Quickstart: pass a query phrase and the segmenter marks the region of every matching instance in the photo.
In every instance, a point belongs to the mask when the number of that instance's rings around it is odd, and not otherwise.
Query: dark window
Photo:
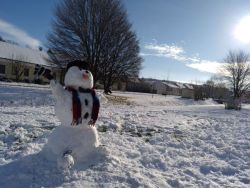
[[[5,74],[5,65],[0,65],[0,74]]]
[[[24,76],[28,77],[29,75],[29,68],[24,68]]]

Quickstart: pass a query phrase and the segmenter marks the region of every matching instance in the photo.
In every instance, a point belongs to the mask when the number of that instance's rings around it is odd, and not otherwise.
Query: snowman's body
[[[65,76],[65,86],[72,88],[76,91],[80,100],[81,106],[81,122],[77,124],[72,124],[73,120],[72,105],[73,101],[72,96],[72,91],[64,87],[59,83],[52,79],[50,83],[52,90],[52,92],[56,99],[55,112],[60,121],[62,126],[57,127],[51,134],[45,147],[46,155],[48,160],[54,160],[58,162],[60,167],[69,167],[78,162],[83,162],[89,159],[90,156],[97,150],[98,142],[98,137],[96,129],[94,126],[90,126],[89,123],[92,119],[93,111],[92,112],[94,101],[93,94],[90,89],[93,87],[93,78],[90,72],[85,70],[81,70],[77,67],[73,66],[67,72]]]
[[[72,93],[68,90],[64,88],[59,84],[58,84],[53,81],[51,81],[51,87],[54,95],[56,99],[55,109],[55,113],[58,118],[62,123],[62,126],[71,126],[73,117],[72,110]],[[83,92],[78,92],[79,97],[81,102],[81,107],[82,123],[76,126],[87,126],[89,121],[91,120],[92,111],[93,103],[93,98],[91,93],[89,92],[81,93]]]

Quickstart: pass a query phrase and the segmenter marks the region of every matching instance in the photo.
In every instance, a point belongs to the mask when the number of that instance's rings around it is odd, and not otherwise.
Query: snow
[[[176,82],[175,84],[181,89],[185,88],[185,85],[182,83],[180,83]]]
[[[197,102],[179,97],[125,92],[113,92],[114,96],[127,98],[122,103],[103,102],[98,120],[96,124],[100,143],[105,153],[98,152],[86,158],[84,162],[75,165],[66,171],[58,169],[56,162],[48,160],[43,154],[52,130],[56,128],[62,127],[54,112],[54,100],[50,89],[32,87],[0,85],[0,187],[244,187],[250,187],[250,105],[243,105],[242,111],[231,111],[225,110],[223,105],[217,104],[210,100]],[[106,100],[100,92],[101,99]]]
[[[184,84],[184,86],[188,89],[192,89],[190,90],[194,89],[192,85],[188,84]]]
[[[171,88],[179,88],[179,86],[175,85],[176,84],[166,82],[162,82],[162,83]]]
[[[49,138],[48,137],[48,142],[45,146],[43,152],[46,157],[49,161],[53,161],[55,162],[63,156],[63,152],[71,151],[70,152],[70,154],[78,160],[74,162],[78,165],[78,163],[88,162],[90,156],[94,156],[99,154],[97,146],[99,146],[98,138],[98,134],[97,133],[96,128],[87,126],[85,127],[75,127],[73,128],[69,126],[59,126],[53,130]]]
[[[14,60],[30,63],[34,64],[38,64],[48,66],[53,66],[47,61],[50,59],[47,53],[43,51],[40,51],[27,48],[21,47],[20,46],[4,42],[0,42],[0,58]]]

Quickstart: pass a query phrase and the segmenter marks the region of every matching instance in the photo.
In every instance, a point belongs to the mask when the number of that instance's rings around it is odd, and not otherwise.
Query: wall
[[[154,86],[154,91],[155,89],[157,94],[161,94],[166,95],[167,94],[166,87],[162,82],[158,81],[155,82],[153,88]]]
[[[180,95],[184,98],[194,99],[194,90],[186,88],[183,88],[182,91],[182,95]]]
[[[34,82],[35,78],[36,79],[34,74],[35,68],[35,64],[28,63],[16,62],[16,63],[11,60],[4,59],[0,59],[0,63],[1,65],[5,65],[5,74],[0,74],[0,76],[11,80],[14,81],[16,80],[16,75],[13,75],[12,72],[12,66],[18,63],[21,63],[25,67],[29,69],[29,75],[25,77],[23,73],[20,77],[20,81],[25,81]],[[53,69],[56,75],[56,79],[59,80],[60,80],[61,76],[61,71],[58,69]],[[43,77],[39,77],[40,80],[44,83],[50,83],[48,82],[50,81]]]

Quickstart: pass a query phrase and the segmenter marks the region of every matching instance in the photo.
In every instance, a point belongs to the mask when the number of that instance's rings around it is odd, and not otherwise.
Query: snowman
[[[98,115],[100,104],[99,100],[93,87],[93,77],[91,72],[86,69],[86,62],[76,60],[68,64],[67,67],[64,81],[65,87],[64,87],[54,79],[49,70],[44,68],[38,69],[34,72],[38,75],[42,75],[50,80],[50,84],[52,92],[56,99],[55,110],[56,115],[61,122],[61,126],[55,128],[48,139],[48,143],[44,146],[44,154],[48,160],[57,162],[58,168],[69,168],[78,163],[83,163],[91,160],[96,155],[98,155],[98,148],[99,144],[97,131],[95,125]]]

